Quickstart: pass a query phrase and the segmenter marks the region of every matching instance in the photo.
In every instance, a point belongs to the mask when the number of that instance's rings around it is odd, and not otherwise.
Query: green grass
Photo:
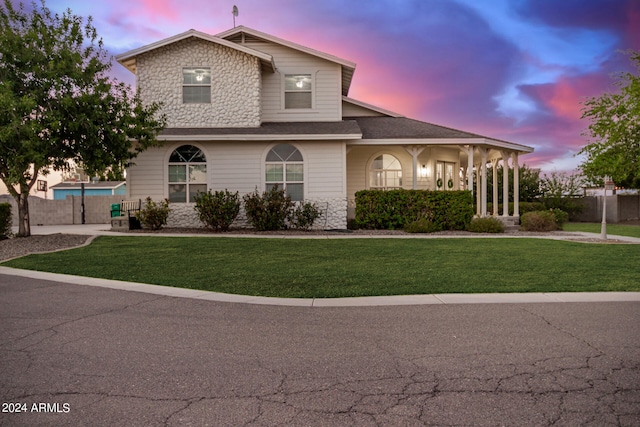
[[[640,238],[640,226],[634,225],[612,224],[607,224],[606,229],[608,235],[616,235]],[[566,223],[562,225],[564,231],[575,231],[595,233],[600,234],[601,230],[601,223]]]
[[[546,292],[569,291],[640,291],[640,245],[594,244],[536,239],[291,239],[161,237],[103,237],[98,238],[89,246],[56,253],[33,255],[6,262],[5,266],[51,272],[249,295],[310,298],[439,293]]]

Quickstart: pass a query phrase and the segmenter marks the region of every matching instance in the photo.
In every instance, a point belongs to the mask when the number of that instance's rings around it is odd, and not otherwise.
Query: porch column
[[[481,179],[480,175],[481,171],[481,165],[482,164],[478,163],[475,168],[476,180],[475,197],[476,195],[476,216],[480,217],[481,215]]]
[[[505,152],[501,152],[502,159],[503,165],[503,217],[509,217],[509,208],[508,204],[509,192],[509,181],[508,172],[509,168],[508,166],[509,158],[509,154]]]
[[[417,190],[418,167],[418,155],[421,154],[424,149],[424,147],[411,146],[413,147],[404,147],[406,151],[410,153],[412,156],[413,180],[412,185],[413,190]]]
[[[481,195],[481,216],[483,217],[487,216],[487,179],[486,175],[487,153],[487,149],[485,148],[480,149],[481,155],[481,171],[480,169],[481,177],[481,187],[480,191]]]
[[[474,150],[474,146],[470,145],[466,147],[468,161],[467,164],[467,189],[471,191],[473,196],[475,192],[473,182],[473,167],[474,165],[473,160]]]
[[[514,174],[514,216],[519,218],[519,171],[518,156],[517,152],[512,154]]]
[[[496,158],[491,160],[492,166],[492,188],[493,192],[492,197],[493,206],[492,213],[493,217],[498,215],[498,186],[497,171],[498,159]]]

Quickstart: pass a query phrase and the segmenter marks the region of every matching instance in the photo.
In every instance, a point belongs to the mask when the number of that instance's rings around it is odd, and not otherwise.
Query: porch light
[[[430,174],[429,168],[426,165],[422,164],[419,173],[420,177],[424,178],[428,178]]]

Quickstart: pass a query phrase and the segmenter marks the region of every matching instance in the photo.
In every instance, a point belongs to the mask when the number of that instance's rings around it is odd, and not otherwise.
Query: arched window
[[[370,189],[383,189],[381,190],[402,188],[402,168],[400,162],[395,156],[388,154],[382,154],[373,161],[370,168],[370,178],[369,185]]]
[[[183,145],[173,151],[169,159],[168,170],[168,187],[169,201],[173,203],[195,202],[195,195],[199,192],[207,192],[206,158],[203,152],[197,147],[190,145]]]
[[[265,168],[266,174],[265,182],[267,191],[276,186],[283,188],[293,201],[302,201],[304,198],[304,180],[303,157],[299,150],[295,147],[289,144],[280,144],[271,149],[267,155]]]

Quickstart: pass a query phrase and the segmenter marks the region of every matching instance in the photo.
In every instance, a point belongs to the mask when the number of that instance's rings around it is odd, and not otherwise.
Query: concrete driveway
[[[0,391],[3,403],[0,426],[71,425],[263,426],[494,425],[532,426],[555,425],[640,425],[640,302],[434,305],[359,307],[293,307],[228,303],[76,285],[0,274]]]

